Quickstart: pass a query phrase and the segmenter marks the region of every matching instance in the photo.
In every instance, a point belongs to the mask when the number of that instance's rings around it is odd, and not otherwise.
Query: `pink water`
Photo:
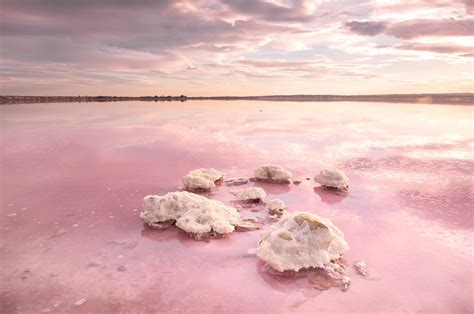
[[[103,313],[133,312],[138,313],[261,313],[388,312],[473,313],[473,224],[472,201],[473,145],[472,108],[464,106],[360,103],[216,102],[159,103],[141,102],[41,104],[1,106],[1,165],[0,260],[1,264],[0,313],[76,312]],[[144,195],[165,193],[179,189],[181,176],[195,167],[212,167],[226,172],[229,177],[252,174],[254,169],[263,163],[274,163],[288,168],[302,184],[285,186],[251,183],[263,187],[271,197],[278,197],[286,202],[290,210],[310,211],[331,219],[344,232],[351,249],[345,257],[350,264],[362,258],[368,265],[372,277],[364,279],[348,269],[353,284],[346,293],[335,288],[324,291],[313,289],[306,281],[280,278],[270,275],[254,255],[246,253],[256,246],[261,231],[232,234],[224,239],[200,242],[189,239],[178,229],[154,231],[144,227],[138,216]],[[349,195],[339,195],[320,188],[310,179],[326,164],[343,168],[351,181]],[[227,187],[221,185],[209,197],[227,202],[231,200]],[[73,304],[83,298],[87,301],[78,307]]]

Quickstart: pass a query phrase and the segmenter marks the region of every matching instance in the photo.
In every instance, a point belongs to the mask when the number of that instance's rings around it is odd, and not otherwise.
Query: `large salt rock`
[[[278,222],[274,224],[265,232],[261,236],[257,251],[257,256],[276,270],[281,272],[286,271],[297,271],[310,268],[329,268],[334,264],[333,262],[341,257],[343,253],[349,249],[342,232],[328,220],[311,213],[301,212],[292,212],[284,215]]]
[[[239,200],[241,201],[258,202],[262,201],[267,195],[265,191],[261,188],[257,187],[253,187],[251,188],[237,189],[233,189],[229,192],[233,195]]]
[[[319,175],[314,176],[314,181],[321,184],[324,187],[333,188],[345,191],[347,191],[349,187],[349,180],[343,172],[339,170],[335,169],[323,169]]]
[[[200,168],[191,171],[186,175],[182,179],[183,184],[185,189],[190,191],[201,190],[209,190],[215,186],[215,182],[223,179],[224,173],[211,168],[211,169]]]
[[[144,197],[144,209],[140,216],[149,226],[160,228],[163,224],[170,225],[169,222],[175,221],[177,226],[186,232],[197,235],[201,235],[215,233],[223,235],[233,232],[236,226],[240,221],[240,215],[234,207],[228,206],[219,201],[209,199],[203,196],[184,191],[182,192],[170,192],[163,196],[151,195]]]
[[[289,183],[292,173],[287,170],[281,167],[274,165],[265,165],[260,167],[255,170],[255,176],[257,180],[275,183]]]

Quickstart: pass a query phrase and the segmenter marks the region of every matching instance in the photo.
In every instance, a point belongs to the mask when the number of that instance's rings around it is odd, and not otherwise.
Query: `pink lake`
[[[157,313],[335,313],[374,312],[473,313],[473,200],[472,175],[474,170],[472,112],[471,106],[332,102],[187,101],[183,103],[173,102],[61,103],[0,106],[1,113],[0,312],[5,313]],[[248,250],[256,247],[262,230],[233,234],[223,239],[200,242],[188,238],[177,228],[160,231],[147,229],[138,217],[144,196],[179,190],[181,177],[194,168],[211,167],[224,171],[228,177],[252,176],[254,169],[264,163],[278,164],[293,172],[293,179],[302,180],[300,185],[276,185],[251,183],[246,186],[263,186],[270,198],[277,197],[285,201],[290,210],[309,211],[330,219],[343,231],[351,249],[344,257],[350,264],[361,259],[367,262],[371,278],[359,277],[351,267],[346,273],[353,281],[347,293],[335,288],[322,291],[313,288],[304,281],[271,276]],[[342,195],[321,189],[311,178],[328,164],[343,168],[351,181],[349,195]],[[232,199],[228,187],[221,185],[206,196],[228,203]],[[87,299],[83,305],[74,305],[79,299]],[[264,217],[263,211],[251,214]]]

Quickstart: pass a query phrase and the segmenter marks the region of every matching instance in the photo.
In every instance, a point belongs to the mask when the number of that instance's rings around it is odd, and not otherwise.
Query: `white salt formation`
[[[329,169],[323,169],[319,175],[314,176],[314,181],[321,184],[324,187],[333,188],[341,190],[347,191],[349,187],[349,180],[343,172],[339,170],[335,169],[327,170]]]
[[[233,195],[240,201],[259,202],[261,201],[267,196],[265,191],[261,188],[257,187],[251,187],[253,188],[237,189],[233,189],[229,192]]]
[[[183,184],[185,190],[193,191],[198,190],[209,190],[215,186],[215,182],[223,179],[225,173],[223,173],[211,168],[212,169],[199,168],[201,169],[196,169],[191,171],[186,175],[182,179]]]
[[[361,261],[357,261],[354,265],[354,267],[356,271],[359,275],[366,276],[368,275],[368,271],[366,263],[364,261],[360,260]]]
[[[195,238],[199,239],[209,235],[224,235],[233,232],[236,226],[240,221],[240,215],[236,209],[219,201],[209,199],[203,196],[188,192],[170,192],[163,196],[149,195],[144,198],[144,209],[140,216],[150,227],[157,228],[162,228],[163,225],[170,226],[175,222],[177,226],[186,232],[197,236]]]
[[[274,224],[265,232],[261,236],[257,252],[258,257],[276,270],[281,272],[289,270],[296,271],[311,268],[322,268],[327,269],[333,266],[335,260],[339,259],[342,255],[349,247],[345,240],[342,232],[328,220],[311,213],[301,212],[292,212],[284,215],[278,222]]]
[[[350,278],[346,276],[342,276],[340,280],[340,287],[342,291],[347,291],[351,283],[351,282]]]
[[[286,206],[284,202],[282,200],[278,199],[274,199],[267,202],[266,207],[270,216],[272,216],[281,217],[286,211]]]
[[[287,170],[281,167],[274,165],[264,165],[255,170],[255,176],[257,180],[258,180],[275,183],[289,183],[292,173]]]

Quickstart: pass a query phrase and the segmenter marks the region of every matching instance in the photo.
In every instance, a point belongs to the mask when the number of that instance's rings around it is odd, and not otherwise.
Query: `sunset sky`
[[[368,1],[242,0],[138,0],[134,1],[120,0],[1,0],[1,94],[38,95],[150,95],[185,94],[189,96],[296,94],[365,94],[443,92],[472,92],[474,73],[474,26],[473,22],[474,0],[397,1],[379,0]]]

